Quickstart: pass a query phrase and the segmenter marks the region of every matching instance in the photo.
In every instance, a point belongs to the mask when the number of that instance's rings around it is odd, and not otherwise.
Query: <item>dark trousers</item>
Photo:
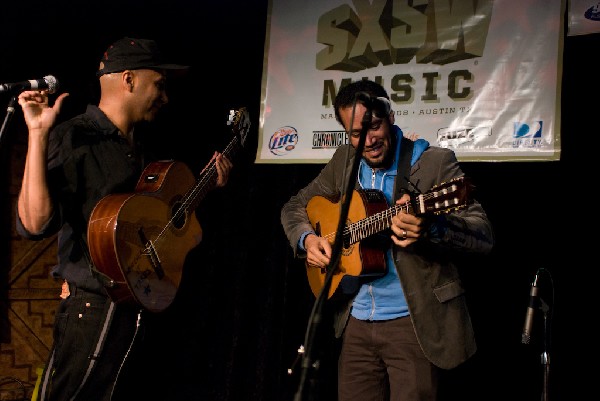
[[[115,391],[117,380],[132,346],[137,326],[138,310],[116,305],[106,296],[71,287],[71,295],[60,303],[56,313],[54,325],[54,344],[44,370],[38,393],[38,401],[66,401],[70,400],[105,401],[118,399],[112,396]]]
[[[423,353],[416,338],[411,320],[407,317],[386,321],[362,321],[351,317],[345,330],[338,365],[338,401],[435,401],[437,392],[438,368],[429,362]]]

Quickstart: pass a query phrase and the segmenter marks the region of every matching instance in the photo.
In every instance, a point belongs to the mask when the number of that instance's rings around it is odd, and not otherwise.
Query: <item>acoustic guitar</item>
[[[347,221],[342,233],[342,250],[339,263],[332,275],[328,298],[332,298],[336,294],[347,294],[356,290],[361,282],[383,276],[386,272],[384,247],[380,244],[388,238],[377,238],[376,234],[390,228],[392,218],[401,211],[419,216],[445,214],[465,207],[470,203],[469,195],[473,187],[467,178],[462,176],[436,186],[426,193],[412,196],[410,203],[388,207],[384,194],[380,190],[370,189],[354,190],[350,202]],[[314,196],[308,203],[306,209],[311,224],[317,235],[328,239],[330,243],[334,243],[340,215],[340,202],[334,202],[322,196]],[[317,297],[324,287],[327,274],[327,268],[318,268],[306,263],[307,276],[313,294]]]
[[[209,191],[215,187],[218,177],[215,160],[211,160],[196,179],[186,164],[175,161],[160,161],[148,164],[138,181],[134,193],[112,194],[101,199],[93,210],[89,222],[87,236],[91,259],[97,270],[111,281],[106,288],[111,299],[117,303],[128,303],[140,306],[152,312],[160,312],[167,308],[174,299],[180,284],[184,262],[188,253],[202,241],[202,230],[195,214],[196,209]],[[250,125],[249,117],[246,108],[230,111],[228,123],[232,128],[233,137],[222,153],[231,160],[244,144]]]

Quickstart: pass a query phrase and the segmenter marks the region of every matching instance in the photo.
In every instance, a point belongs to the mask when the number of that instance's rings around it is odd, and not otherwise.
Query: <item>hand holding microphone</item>
[[[35,109],[30,107],[33,103],[28,101],[27,105],[28,109],[26,114],[25,106],[25,102],[22,103],[20,98],[23,91],[41,91],[45,90],[46,92],[42,97],[42,101],[36,101],[39,106],[45,104],[46,108],[48,107],[47,99],[47,95],[54,93],[58,90],[59,85],[57,80],[53,75],[48,75],[41,79],[31,80],[13,83],[0,84],[0,94],[6,92],[13,94],[9,102],[4,122],[0,128],[0,137],[1,137],[13,115],[15,111],[15,104],[19,96],[19,103],[23,108],[25,115],[26,122],[30,130],[33,128],[46,128],[45,121],[42,125],[42,121],[38,115],[42,116],[42,109]],[[63,94],[57,102],[56,109],[51,108],[50,111],[58,113],[63,98],[67,95]],[[47,120],[54,123],[55,117]],[[38,120],[32,125],[28,125],[35,120]],[[48,116],[47,112],[43,115]],[[37,92],[40,96],[41,92]]]
[[[24,119],[29,131],[30,135],[47,135],[50,129],[55,123],[59,114],[64,100],[69,94],[65,93],[60,94],[56,99],[53,106],[49,106],[48,97],[49,92],[39,92],[36,90],[23,90],[18,96],[18,102],[22,109]]]

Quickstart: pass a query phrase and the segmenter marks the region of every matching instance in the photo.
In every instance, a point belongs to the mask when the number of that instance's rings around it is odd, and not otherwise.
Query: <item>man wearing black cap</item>
[[[153,121],[159,111],[168,101],[166,90],[167,71],[186,70],[187,66],[165,63],[154,40],[123,38],[110,45],[102,56],[97,74],[100,82],[101,95],[98,106],[89,105],[84,113],[53,127],[67,93],[58,96],[52,108],[48,104],[48,94],[44,91],[24,91],[18,97],[29,131],[29,145],[22,184],[17,203],[17,231],[26,238],[35,240],[48,237],[58,232],[58,264],[52,271],[53,276],[62,282],[62,300],[55,316],[54,341],[38,390],[38,400],[114,400],[118,399],[117,378],[136,337],[140,314],[139,308],[113,302],[104,287],[107,283],[92,265],[87,244],[87,228],[92,209],[108,194],[133,192],[144,166],[134,136],[134,127],[139,123]],[[215,164],[218,177],[215,188],[226,185],[232,164],[223,154],[215,153],[211,162]]]

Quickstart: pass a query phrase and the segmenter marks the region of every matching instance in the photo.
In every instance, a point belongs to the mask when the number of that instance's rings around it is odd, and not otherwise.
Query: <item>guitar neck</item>
[[[195,210],[199,205],[209,191],[210,192],[215,186],[218,178],[218,174],[215,160],[212,160],[203,170],[195,184],[188,192],[183,199],[183,206],[188,210]],[[222,152],[223,155],[232,160],[238,152],[241,147],[239,138],[236,135]]]
[[[397,204],[390,208],[378,213],[376,213],[366,218],[346,226],[344,230],[344,244],[347,246],[359,242],[368,237],[379,233],[391,227],[393,217],[401,211],[412,214],[412,208],[410,203],[401,205]]]
[[[215,160],[211,160],[208,165],[204,168],[194,186],[187,192],[182,201],[182,209],[188,211],[195,210],[207,193],[215,187],[218,178],[218,174]],[[232,125],[233,138],[227,146],[221,153],[232,161],[235,156],[242,147],[251,125],[249,119],[248,110],[244,107],[237,110],[230,110],[228,125]]]
[[[387,229],[391,226],[393,217],[401,211],[419,216],[429,215],[444,214],[466,207],[471,200],[468,196],[472,186],[469,181],[463,176],[459,177],[435,186],[431,191],[411,197],[411,201],[404,204],[396,204],[389,208],[346,226],[343,234],[345,246],[356,243],[370,236],[381,232]]]

